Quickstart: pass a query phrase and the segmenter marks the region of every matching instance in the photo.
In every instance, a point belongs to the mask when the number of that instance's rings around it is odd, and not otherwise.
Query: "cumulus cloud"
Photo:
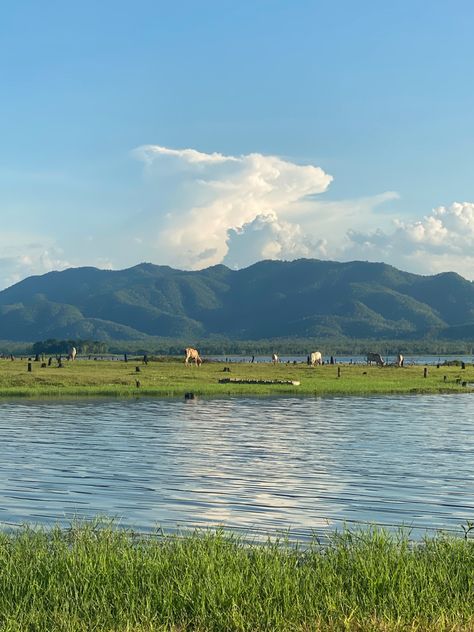
[[[448,206],[434,208],[430,214],[418,219],[408,221],[394,220],[393,230],[387,232],[379,229],[371,232],[364,232],[349,230],[347,234],[348,240],[342,249],[344,257],[357,258],[361,257],[382,260],[409,270],[428,273],[454,270],[468,278],[474,278],[474,203],[468,202],[460,203],[456,202]]]
[[[473,204],[467,202],[438,207],[425,217],[413,216],[408,220],[380,211],[380,207],[399,198],[398,192],[388,191],[357,199],[329,200],[321,198],[333,178],[315,165],[301,165],[279,157],[257,153],[235,156],[215,152],[207,153],[193,149],[172,149],[157,145],[147,145],[135,149],[134,156],[143,162],[148,190],[149,207],[140,217],[136,217],[132,244],[128,249],[131,253],[135,247],[155,253],[147,258],[178,267],[198,269],[221,262],[235,268],[246,266],[264,258],[281,259],[312,257],[346,260],[357,259],[386,262],[415,272],[428,273],[452,269],[470,278],[474,277],[473,253]]]
[[[316,240],[306,235],[298,224],[292,224],[284,220],[279,220],[274,212],[263,215],[259,215],[253,220],[236,229],[229,229],[227,242],[228,251],[223,263],[230,267],[237,268],[245,267],[259,260],[266,259],[294,259],[300,257],[327,257],[327,241],[323,239]]]
[[[228,254],[229,248],[238,242],[242,244],[245,236],[254,235],[260,229],[260,241],[268,236],[268,243],[259,245],[259,251],[278,257],[289,251],[290,241],[296,253],[305,250],[299,225],[290,226],[287,218],[281,222],[280,216],[290,216],[298,210],[298,204],[308,196],[324,192],[333,178],[320,168],[312,165],[299,165],[280,158],[256,153],[240,156],[228,156],[217,153],[208,154],[191,149],[176,150],[150,145],[135,149],[135,156],[145,163],[147,179],[155,186],[156,248],[167,263],[183,267],[198,268],[222,262]],[[173,196],[169,195],[170,179],[175,186]],[[228,261],[237,260],[231,253]]]
[[[0,245],[0,288],[8,287],[28,276],[42,274],[54,270],[62,270],[72,266],[65,258],[62,250],[45,240],[41,242],[34,240],[27,240],[16,234],[9,234],[3,233]]]
[[[23,230],[24,218],[17,212],[4,212],[4,231],[0,235],[0,289],[27,276],[78,265],[93,265],[104,268],[124,268],[145,260],[186,269],[199,269],[222,262],[233,268],[244,267],[262,259],[292,259],[303,257],[343,260],[357,259],[386,262],[410,271],[426,273],[453,270],[474,279],[474,203],[467,202],[438,207],[426,216],[415,214],[394,215],[381,208],[400,197],[393,190],[355,199],[329,200],[324,196],[333,178],[317,165],[296,163],[278,156],[256,153],[229,155],[217,152],[208,153],[191,148],[176,149],[155,145],[143,145],[132,152],[144,169],[136,190],[129,191],[119,211],[112,216],[111,205],[104,204],[105,212],[97,211],[92,222],[90,213],[82,223],[72,225],[67,213],[50,214],[42,208],[33,212],[42,219],[34,224],[47,234],[30,236]]]
[[[0,235],[0,290],[10,286],[29,276],[43,274],[53,271],[60,271],[72,267],[83,265],[92,265],[104,269],[111,269],[115,267],[111,261],[105,257],[97,256],[86,248],[82,249],[86,258],[81,259],[73,254],[70,258],[64,251],[51,237],[42,235],[24,234],[16,231],[4,232]]]

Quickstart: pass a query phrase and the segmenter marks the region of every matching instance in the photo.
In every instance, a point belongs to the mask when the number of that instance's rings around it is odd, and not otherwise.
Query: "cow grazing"
[[[272,362],[275,364],[279,362],[279,358],[277,354],[275,353],[273,353],[272,356]]]
[[[385,361],[383,359],[380,355],[381,354],[369,352],[367,355],[367,364],[372,364],[372,362],[374,362],[378,365],[380,366],[384,366],[385,365]]]
[[[200,366],[202,364],[202,360],[197,350],[193,348],[186,348],[185,351],[185,364],[188,365],[189,361],[190,360],[194,360],[196,366]]]
[[[73,346],[69,349],[68,354],[68,360],[70,360],[74,361],[76,357],[77,353],[77,349]]]
[[[397,356],[396,363],[397,367],[403,367],[404,365],[404,357],[403,355],[399,353]]]
[[[310,357],[310,362],[311,366],[320,365],[322,364],[322,356],[321,352],[317,351],[315,352],[311,352]]]

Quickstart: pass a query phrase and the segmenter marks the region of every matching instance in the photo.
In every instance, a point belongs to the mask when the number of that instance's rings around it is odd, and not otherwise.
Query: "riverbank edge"
[[[166,535],[161,530],[152,536],[93,522],[67,528],[54,527],[49,529],[26,526],[10,531],[0,531],[0,620],[3,630],[49,632],[53,630],[84,631],[92,629],[141,632],[156,630],[233,630],[245,632],[250,630],[301,631],[317,630],[472,631],[474,623],[474,541],[466,537],[455,537],[439,534],[416,544],[410,541],[408,529],[393,534],[381,528],[370,527],[333,532],[323,546],[316,537],[303,547],[282,537],[269,539],[265,543],[249,541],[222,529],[194,531],[183,535]]]
[[[182,388],[160,389],[151,388],[139,389],[133,387],[116,389],[108,387],[79,387],[37,388],[25,389],[24,387],[0,389],[0,400],[13,399],[26,399],[103,398],[125,399],[148,398],[164,399],[169,398],[184,398],[193,399],[199,397],[209,398],[216,397],[256,397],[281,396],[282,398],[290,396],[303,397],[356,397],[394,395],[430,395],[465,394],[474,393],[474,387],[464,387],[454,384],[449,387],[438,388],[434,387],[421,388],[357,389],[302,389],[298,387],[288,388],[272,387],[223,389],[195,387],[188,385]]]

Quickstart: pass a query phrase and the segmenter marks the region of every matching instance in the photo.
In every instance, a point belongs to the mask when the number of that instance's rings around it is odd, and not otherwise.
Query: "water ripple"
[[[302,533],[347,521],[363,521],[428,528],[455,528],[474,516],[473,484],[474,438],[473,394],[439,396],[379,397],[198,399],[193,401],[161,400],[51,402],[4,402],[0,404],[0,430],[3,438],[0,468],[0,520],[8,523],[30,521],[40,523],[65,522],[75,516],[90,517],[99,514],[119,517],[123,524],[146,530],[158,526],[226,524],[236,528],[265,530],[292,529]]]

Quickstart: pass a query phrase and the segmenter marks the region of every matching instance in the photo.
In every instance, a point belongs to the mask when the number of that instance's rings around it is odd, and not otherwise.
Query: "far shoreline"
[[[313,396],[317,397],[469,393],[474,392],[474,365],[465,363],[456,365],[412,365],[401,368],[390,366],[385,367],[338,363],[312,367],[304,363],[263,363],[235,362],[231,363],[208,361],[199,367],[192,365],[186,367],[182,361],[170,359],[144,362],[135,358],[124,361],[64,360],[61,366],[25,360],[21,361],[0,360],[0,400],[15,399],[114,398],[184,398],[232,396],[236,397],[259,396]],[[292,381],[300,384],[277,383]],[[220,383],[230,379],[232,383]]]

